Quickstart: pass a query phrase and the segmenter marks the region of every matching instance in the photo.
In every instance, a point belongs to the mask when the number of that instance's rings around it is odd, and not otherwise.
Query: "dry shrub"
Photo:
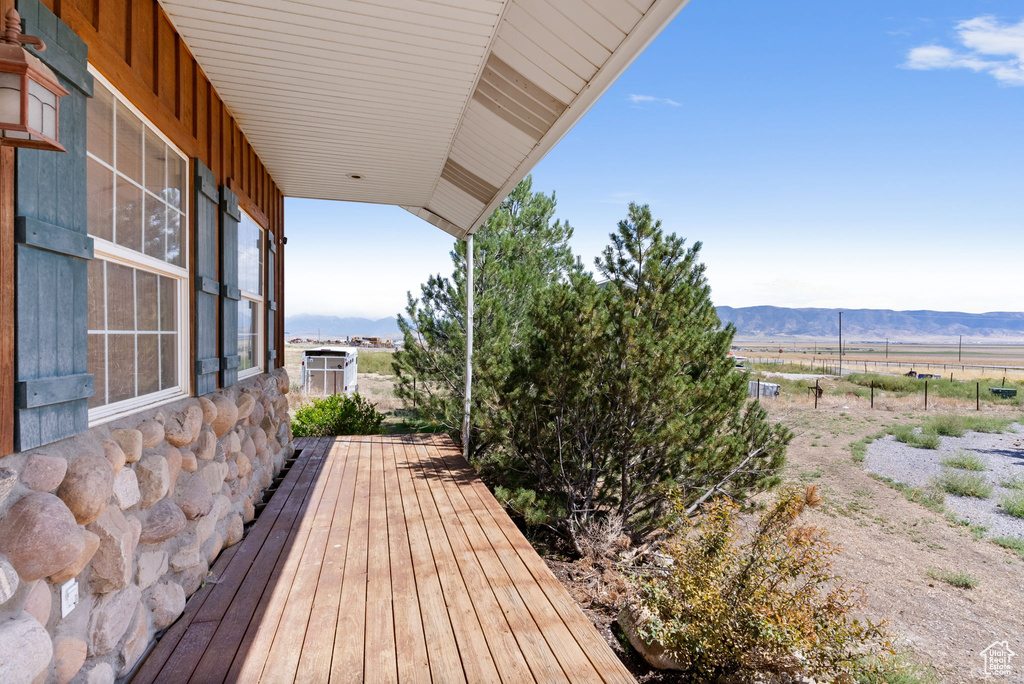
[[[869,653],[891,653],[891,643],[881,626],[852,617],[863,604],[862,592],[835,574],[832,559],[839,549],[827,540],[824,529],[799,523],[800,512],[821,502],[816,486],[784,490],[750,530],[745,531],[740,524],[738,505],[722,499],[712,503],[695,519],[686,521],[667,551],[674,562],[665,571],[634,580],[633,613],[641,616],[637,629],[646,642],[661,644],[695,681],[711,681],[727,675],[731,681],[753,681],[759,673],[790,671],[829,681],[862,681]]]

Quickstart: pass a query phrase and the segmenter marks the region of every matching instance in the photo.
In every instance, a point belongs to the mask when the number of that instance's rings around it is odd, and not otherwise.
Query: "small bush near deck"
[[[817,505],[822,499],[814,486],[787,490],[763,513],[749,536],[740,523],[738,505],[722,499],[708,505],[695,521],[683,518],[682,530],[667,552],[674,562],[664,571],[634,580],[635,595],[631,600],[638,632],[648,643],[659,642],[684,668],[691,681],[715,681],[726,675],[737,681],[754,681],[757,674],[795,665],[799,653],[802,672],[828,682],[841,675],[856,676],[858,681],[887,681],[864,670],[869,662],[891,663],[891,643],[881,626],[852,617],[863,604],[862,592],[836,576],[831,560],[838,551],[820,528],[799,524],[798,518],[805,507]],[[872,661],[871,653],[885,657]]]
[[[1009,489],[1020,490],[1024,490],[1024,476],[1020,475],[1016,475],[1000,482],[1000,486]]]
[[[1005,497],[1001,500],[1000,505],[1005,512],[1010,515],[1019,518],[1024,518],[1024,491],[1019,491]]]
[[[333,395],[313,400],[297,409],[291,425],[294,437],[319,437],[345,435],[370,435],[383,433],[381,426],[386,416],[376,410],[375,405],[357,394],[350,397],[343,395]]]
[[[937,487],[949,494],[983,499],[991,496],[993,487],[983,476],[949,470],[944,472],[934,481]]]
[[[978,586],[978,581],[966,572],[955,572],[943,570],[936,568],[928,568],[926,575],[930,578],[942,581],[959,588],[970,589],[974,588]]]
[[[911,426],[898,426],[891,429],[891,432],[897,441],[901,442],[916,448],[937,449],[941,444],[941,439],[937,435],[918,432]]]
[[[984,462],[975,455],[962,451],[952,456],[941,459],[941,465],[962,470],[981,472],[987,469]]]

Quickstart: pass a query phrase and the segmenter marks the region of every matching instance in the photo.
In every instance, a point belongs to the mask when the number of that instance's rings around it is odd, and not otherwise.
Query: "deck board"
[[[181,619],[171,627],[136,674],[134,682],[437,682],[629,682],[633,679],[448,438],[428,435],[310,438],[297,443],[303,453],[243,541],[223,554],[213,568],[214,582],[192,596]]]

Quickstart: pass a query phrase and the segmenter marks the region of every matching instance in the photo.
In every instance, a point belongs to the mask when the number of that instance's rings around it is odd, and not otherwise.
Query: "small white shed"
[[[771,383],[755,380],[748,381],[748,398],[760,398],[775,399],[779,397],[780,393],[780,385],[775,383]]]
[[[304,350],[302,358],[301,375],[302,386],[306,394],[321,394],[325,396],[336,394],[355,394],[358,390],[357,365],[358,350],[353,347],[319,347]]]

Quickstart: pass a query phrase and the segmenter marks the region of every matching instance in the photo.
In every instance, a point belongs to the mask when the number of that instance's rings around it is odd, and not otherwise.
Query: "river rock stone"
[[[0,559],[0,604],[6,603],[15,593],[19,585],[19,579],[17,574],[12,565],[3,559]]]
[[[250,522],[255,519],[255,506],[252,500],[247,498],[243,503],[242,516],[244,522]]]
[[[225,545],[229,547],[239,542],[243,538],[244,532],[244,526],[241,514],[236,513],[231,515],[228,521],[225,532]]]
[[[210,514],[198,519],[195,526],[194,533],[194,537],[195,541],[201,544],[208,540],[213,534],[216,528],[218,522],[216,512],[212,511]]]
[[[177,572],[181,572],[200,565],[204,560],[200,552],[200,544],[197,542],[183,547],[170,558],[170,566],[173,571]]]
[[[115,673],[112,666],[106,662],[100,662],[90,668],[86,673],[82,684],[114,684],[115,680]]]
[[[217,418],[210,424],[217,437],[221,437],[229,432],[234,426],[237,421],[238,411],[237,406],[229,398],[222,394],[216,394],[211,398],[217,409]]]
[[[286,369],[282,367],[274,370],[271,374],[276,380],[278,390],[283,394],[287,394],[290,389],[290,385],[288,375]]]
[[[236,421],[243,421],[247,419],[251,413],[256,402],[252,395],[247,393],[243,393],[239,397],[236,403],[237,410]]]
[[[118,506],[121,510],[127,509],[139,503],[141,499],[141,495],[136,474],[134,470],[130,468],[125,468],[116,474],[114,480],[113,494]]]
[[[168,443],[176,447],[183,447],[189,445],[198,437],[203,421],[203,410],[198,404],[192,404],[182,411],[170,415],[164,426],[165,433],[164,437]]]
[[[224,547],[224,538],[219,532],[215,532],[212,536],[211,539],[206,542],[203,549],[203,555],[208,563],[212,564]]]
[[[162,550],[150,551],[140,554],[136,564],[135,582],[143,590],[147,589],[159,580],[168,570],[168,555],[166,551]]]
[[[53,652],[50,636],[38,622],[24,613],[16,617],[0,622],[0,682],[7,684],[32,684],[45,675],[51,660]]]
[[[104,455],[110,463],[116,475],[123,468],[127,461],[126,455],[121,447],[115,440],[103,440]]]
[[[267,437],[265,432],[262,429],[256,428],[254,429],[250,429],[250,437],[254,444],[255,449],[257,453],[263,450],[267,447]]]
[[[88,626],[89,654],[93,656],[103,656],[112,652],[127,631],[141,601],[141,591],[133,584],[129,584],[127,587],[115,593],[105,595],[96,602],[90,615]]]
[[[252,466],[250,457],[247,457],[243,454],[239,454],[235,460],[238,476],[243,478],[250,474],[252,470]]]
[[[216,420],[217,414],[217,409],[215,404],[207,397],[199,397],[198,400],[203,416],[203,421],[208,424],[212,423]]]
[[[256,456],[256,448],[254,440],[246,435],[241,444],[241,453],[248,457],[250,461]]]
[[[239,476],[239,470],[236,459],[233,459],[227,462],[228,467],[228,471],[224,481],[229,482],[237,479]],[[244,456],[239,455],[244,461]]]
[[[187,568],[178,575],[177,580],[187,595],[191,595],[200,588],[205,581],[209,573],[209,569],[204,560],[200,559],[201,562],[197,565]]]
[[[126,518],[117,507],[109,507],[88,529],[100,537],[99,547],[92,561],[91,587],[96,593],[109,593],[123,588],[129,584],[132,578],[134,554],[140,537],[141,525],[139,521],[133,518]]]
[[[34,581],[52,574],[67,566],[79,556],[84,546],[84,541],[74,517],[62,501],[52,494],[33,492],[16,501],[0,521],[0,549],[17,572],[22,581]]]
[[[173,499],[181,509],[187,519],[192,520],[198,517],[207,515],[213,507],[213,497],[206,481],[202,477],[190,476],[176,492]]]
[[[4,502],[11,493],[18,482],[18,475],[14,470],[7,468],[0,468],[0,505]]]
[[[205,463],[198,472],[209,488],[210,493],[214,495],[220,491],[225,480],[228,470],[227,464],[221,462],[214,461]]]
[[[80,554],[67,566],[49,577],[50,581],[55,585],[59,585],[79,575],[91,560],[99,548],[100,540],[99,536],[88,530],[81,530],[81,535],[83,542],[83,548]]]
[[[198,461],[196,455],[191,450],[185,449],[180,449],[181,457],[181,470],[188,473],[192,473],[196,471],[198,466]]]
[[[87,646],[85,642],[79,639],[71,638],[56,639],[53,646],[54,672],[56,684],[69,684],[85,663],[87,652]]]
[[[30,591],[23,607],[24,611],[35,619],[45,628],[49,620],[52,606],[52,592],[49,584],[44,579],[36,582]]]
[[[186,519],[180,508],[172,501],[168,499],[163,499],[146,512],[142,524],[142,529],[139,542],[148,544],[162,542],[180,533],[186,525]]]
[[[21,474],[22,482],[30,489],[40,492],[51,492],[59,486],[63,480],[67,471],[67,461],[61,457],[42,454],[34,454],[28,460]]]
[[[215,455],[218,442],[216,437],[212,430],[204,430],[200,434],[194,447],[194,453],[197,459],[201,461],[205,461],[212,460]]]
[[[142,448],[146,449],[154,447],[160,444],[164,439],[164,426],[156,420],[146,420],[137,427],[142,436]]]
[[[265,415],[265,408],[262,402],[255,402],[252,410],[248,417],[250,424],[254,425],[258,425],[262,420]]]
[[[177,478],[181,470],[181,466],[182,458],[180,450],[172,446],[168,446],[165,452],[165,457],[168,464],[168,483],[169,483],[167,495],[169,496],[174,494],[176,488]]]
[[[172,624],[182,613],[185,607],[186,600],[183,588],[178,583],[168,582],[156,585],[147,601],[147,605],[152,614],[153,626],[157,631]]]
[[[135,470],[141,495],[141,508],[148,508],[162,499],[167,494],[170,479],[168,461],[162,454],[150,453],[142,457],[136,465]]]
[[[148,613],[141,602],[136,608],[135,617],[121,650],[121,661],[122,665],[119,675],[123,677],[127,675],[135,664],[142,656],[148,644]]]
[[[241,441],[236,431],[233,431],[223,438],[222,443],[225,452],[227,456],[232,456],[240,452],[241,446]]]
[[[638,625],[642,623],[647,617],[646,609],[627,604],[620,612],[618,620],[620,626],[632,645],[648,664],[658,669],[680,670],[685,669],[685,665],[671,655],[660,642],[656,641],[649,642],[640,634]]]
[[[139,430],[131,429],[116,429],[111,433],[122,449],[125,455],[127,463],[133,463],[138,461],[141,457],[143,446],[143,435]]]
[[[85,525],[96,519],[107,506],[113,493],[114,470],[109,461],[104,456],[97,453],[88,452],[79,456],[71,462],[64,479],[58,488],[56,494],[72,512],[78,524]]]

